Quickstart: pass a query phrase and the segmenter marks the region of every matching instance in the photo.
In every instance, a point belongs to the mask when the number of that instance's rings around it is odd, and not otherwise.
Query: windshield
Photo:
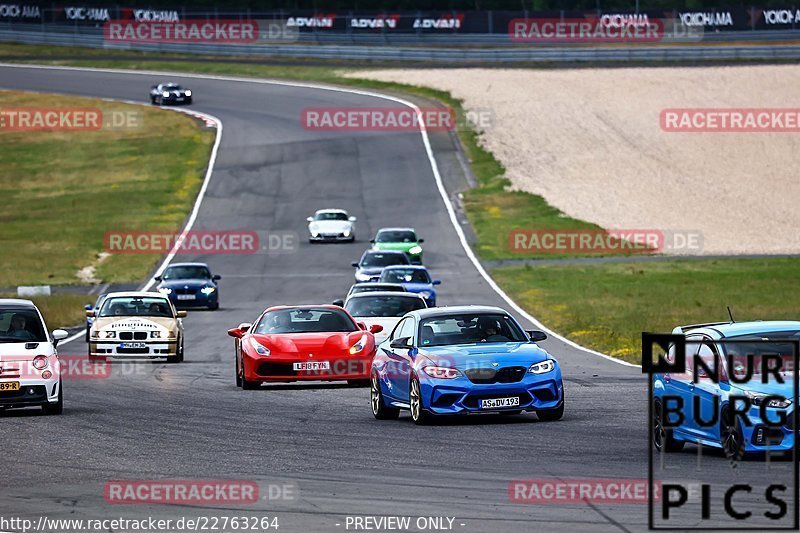
[[[48,338],[38,314],[33,308],[21,308],[19,309],[6,309],[0,310],[0,342],[6,343],[13,342],[47,342]]]
[[[153,297],[116,297],[112,298],[108,298],[103,304],[99,314],[100,317],[124,316],[136,316],[173,317],[171,309],[167,300],[163,298]]]
[[[430,283],[431,281],[429,276],[426,270],[418,269],[412,269],[394,268],[390,269],[384,270],[381,277],[381,281],[400,283]]]
[[[262,334],[313,333],[318,332],[350,332],[358,330],[357,326],[347,314],[339,310],[319,308],[304,308],[302,309],[285,309],[268,312],[261,319],[255,329],[255,333]]]
[[[381,243],[403,242],[408,243],[417,241],[415,233],[409,230],[385,230],[379,232],[376,237],[376,242]]]
[[[360,265],[366,267],[383,267],[393,265],[398,265],[409,264],[407,256],[402,253],[387,253],[376,252],[372,253],[368,253],[363,256]]]
[[[338,212],[323,212],[315,214],[315,220],[320,221],[333,220],[344,221],[348,221],[348,216],[346,213]]]
[[[355,294],[365,292],[375,292],[379,291],[392,292],[406,292],[405,288],[401,285],[397,284],[369,285],[370,284],[358,284],[351,287],[350,294]]]
[[[366,296],[368,297],[354,298],[350,299],[346,304],[345,308],[352,316],[359,317],[401,317],[412,310],[422,309],[426,307],[424,302],[421,298],[404,296]]]
[[[204,266],[171,266],[163,274],[163,280],[190,279],[210,279],[211,275],[209,269]]]
[[[784,331],[760,334],[730,337],[723,340],[722,345],[729,368],[729,372],[738,378],[745,378],[748,374],[748,353],[752,361],[752,376],[748,382],[754,384],[762,381],[762,361],[765,356],[780,357],[782,370],[781,374],[784,379],[792,379],[794,367],[794,342],[780,342],[780,340],[800,340],[800,331]],[[767,361],[768,368],[775,368],[777,364],[777,359],[771,359]],[[753,342],[745,342],[725,343],[724,340],[748,341],[752,338]],[[775,380],[774,375],[767,372],[768,381]]]
[[[513,319],[509,315],[497,314],[461,314],[442,317],[434,317],[421,320],[419,337],[421,346],[433,346],[501,342],[526,342],[528,338]]]
[[[178,91],[183,89],[180,85],[172,84],[167,84],[169,85],[165,85],[161,88],[164,90],[171,91]]]

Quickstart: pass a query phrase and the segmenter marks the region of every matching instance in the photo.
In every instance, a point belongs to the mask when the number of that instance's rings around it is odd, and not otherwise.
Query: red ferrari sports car
[[[235,339],[236,363],[236,385],[245,389],[253,389],[266,382],[310,381],[314,380],[337,381],[345,380],[351,383],[368,383],[371,364],[376,348],[373,334],[382,331],[382,326],[373,325],[368,331],[364,323],[357,323],[349,313],[340,307],[328,305],[313,306],[280,306],[266,309],[254,324],[243,323],[236,328],[228,330],[228,334]]]

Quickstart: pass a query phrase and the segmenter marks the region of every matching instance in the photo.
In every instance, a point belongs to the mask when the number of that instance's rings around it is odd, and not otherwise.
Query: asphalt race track
[[[65,382],[65,414],[60,417],[38,416],[32,412],[12,412],[1,419],[3,456],[0,514],[35,518],[278,516],[281,531],[345,531],[345,517],[391,515],[455,517],[453,530],[468,532],[561,530],[572,531],[644,530],[647,526],[647,505],[548,504],[529,505],[510,502],[508,489],[511,479],[648,478],[646,380],[639,369],[617,364],[549,338],[543,344],[563,365],[567,403],[564,421],[539,423],[534,415],[470,417],[417,428],[406,413],[397,421],[377,422],[370,412],[368,389],[335,384],[266,386],[255,392],[235,387],[232,342],[225,330],[253,319],[268,305],[296,303],[327,303],[342,296],[352,282],[352,266],[380,226],[411,225],[425,238],[426,262],[434,277],[442,280],[438,304],[504,304],[477,272],[460,245],[439,194],[419,133],[323,132],[303,130],[299,118],[304,107],[400,105],[368,96],[283,85],[137,74],[0,67],[0,87],[139,101],[145,102],[150,85],[167,78],[189,86],[197,98],[192,108],[216,116],[225,124],[217,164],[193,229],[291,231],[304,238],[305,218],[321,207],[343,207],[358,217],[356,244],[311,245],[302,239],[295,253],[182,257],[207,261],[221,277],[221,310],[190,312],[186,323],[186,363],[178,365],[144,363],[115,365],[111,378]],[[265,500],[248,506],[112,505],[104,501],[103,486],[111,479],[254,479],[263,488],[285,482],[300,491],[292,500]],[[433,137],[433,147],[449,188],[464,187],[449,136]],[[703,477],[718,480],[732,471],[725,458],[710,453],[703,457]],[[684,467],[676,477],[698,477],[693,446],[673,460]],[[780,475],[761,464],[747,464],[739,470],[770,479]],[[86,353],[82,338],[61,347],[61,354]]]

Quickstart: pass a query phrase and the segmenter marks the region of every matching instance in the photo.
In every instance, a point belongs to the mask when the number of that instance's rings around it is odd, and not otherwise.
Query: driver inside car
[[[34,336],[26,327],[26,318],[20,314],[14,314],[10,322],[10,326],[7,332],[7,336],[24,340],[29,340],[34,338]]]
[[[480,342],[505,342],[509,340],[508,337],[501,334],[496,320],[491,318],[483,317],[478,320],[478,326]]]

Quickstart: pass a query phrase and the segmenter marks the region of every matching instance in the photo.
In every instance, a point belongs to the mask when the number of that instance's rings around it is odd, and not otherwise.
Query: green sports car
[[[421,264],[423,251],[421,245],[425,240],[418,238],[414,228],[382,228],[377,231],[375,238],[370,241],[373,245],[373,250],[389,250],[402,251],[406,253],[412,263]]]

